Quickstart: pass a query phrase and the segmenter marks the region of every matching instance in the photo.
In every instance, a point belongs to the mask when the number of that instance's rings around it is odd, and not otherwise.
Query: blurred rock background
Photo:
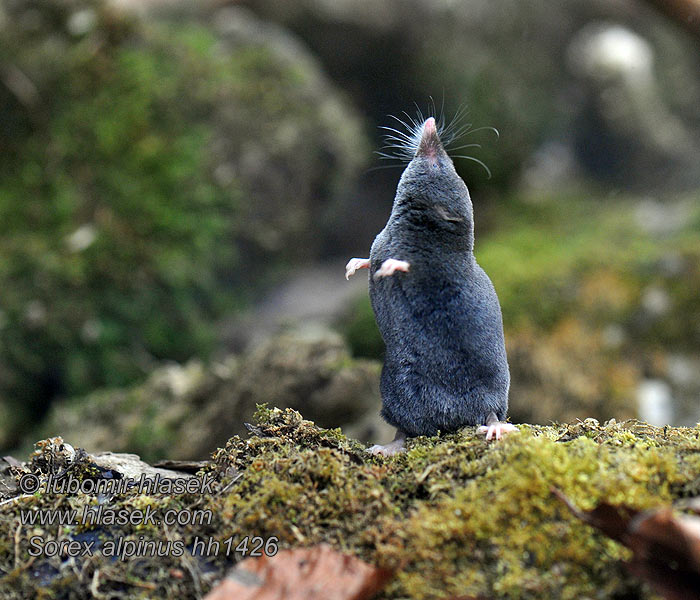
[[[700,44],[700,22],[690,13],[677,21],[644,0],[593,1],[379,0],[220,1],[132,0],[3,0],[0,9],[0,448],[9,449],[57,433],[88,450],[135,451],[146,457],[200,458],[242,429],[258,402],[294,407],[323,426],[341,426],[347,434],[374,442],[392,435],[378,417],[378,378],[383,348],[369,307],[364,273],[346,283],[342,267],[349,256],[363,256],[388,216],[401,165],[388,168],[372,153],[382,147],[380,126],[395,126],[392,115],[437,109],[448,120],[464,106],[473,130],[463,136],[464,152],[488,165],[491,175],[472,159],[454,161],[471,190],[476,213],[477,258],[490,275],[502,301],[512,376],[511,415],[514,422],[642,417],[658,424],[691,424],[700,420]]]

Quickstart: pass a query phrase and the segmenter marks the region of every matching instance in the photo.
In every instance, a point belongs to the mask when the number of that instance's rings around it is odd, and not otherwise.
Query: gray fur
[[[388,422],[410,436],[427,435],[455,430],[463,426],[485,424],[492,411],[502,422],[506,417],[510,379],[506,355],[500,306],[492,283],[473,256],[473,211],[469,193],[435,134],[426,152],[423,143],[401,177],[389,221],[373,242],[370,254],[370,299],[380,331],[386,345],[386,357],[381,377],[382,415]],[[374,274],[387,258],[409,261],[410,270],[375,280]]]

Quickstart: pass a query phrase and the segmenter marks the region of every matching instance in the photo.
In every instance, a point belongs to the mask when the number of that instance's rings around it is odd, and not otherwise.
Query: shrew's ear
[[[440,205],[436,205],[434,208],[435,211],[441,219],[451,222],[463,222],[464,218],[461,216]]]

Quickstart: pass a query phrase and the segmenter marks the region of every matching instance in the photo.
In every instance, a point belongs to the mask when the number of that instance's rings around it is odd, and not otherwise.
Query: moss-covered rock
[[[315,255],[324,212],[342,192],[366,154],[360,122],[300,43],[274,26],[265,26],[246,13],[231,10],[211,21],[205,14],[189,20],[127,17],[102,0],[8,1],[0,7],[0,51],[4,84],[0,85],[0,136],[3,148],[0,176],[0,311],[0,399],[12,404],[11,421],[0,430],[0,446],[8,447],[54,395],[77,395],[100,386],[124,385],[148,374],[161,359],[182,360],[207,355],[216,340],[216,318],[245,302],[252,286],[259,285],[284,263]]]
[[[280,548],[309,546],[324,542],[371,563],[396,569],[396,576],[380,598],[442,598],[462,595],[526,599],[556,598],[654,598],[650,592],[627,574],[620,561],[628,557],[628,551],[577,519],[550,491],[554,486],[585,510],[602,501],[639,509],[650,508],[698,493],[700,428],[657,428],[635,421],[601,424],[591,418],[571,425],[519,426],[520,431],[497,443],[486,443],[471,427],[452,435],[410,440],[407,453],[387,459],[366,454],[362,445],[334,430],[322,430],[292,410],[261,409],[249,439],[234,438],[214,454],[212,463],[198,475],[210,479],[212,489],[203,494],[139,494],[136,489],[102,501],[107,508],[133,510],[150,508],[162,516],[167,510],[210,511],[211,518],[204,524],[176,524],[165,529],[148,525],[102,526],[67,525],[60,530],[65,539],[96,540],[99,546],[120,539],[124,542],[168,542],[184,549],[181,557],[167,551],[160,557],[138,555],[117,562],[97,552],[90,560],[40,556],[29,560],[30,537],[55,539],[56,529],[18,527],[21,511],[53,511],[95,505],[95,498],[84,494],[39,494],[17,497],[0,509],[1,530],[17,532],[0,544],[0,589],[6,598],[33,598],[38,591],[58,597],[76,596],[93,588],[105,594],[120,592],[125,598],[154,597],[192,598],[206,590],[242,555],[233,549],[248,535],[271,539]],[[44,443],[32,462],[15,473],[31,473],[45,481],[46,450],[58,446]],[[219,542],[219,552],[203,558],[190,553],[196,540]],[[92,470],[75,468],[74,478],[97,477]]]
[[[149,460],[167,457],[175,459],[205,458],[233,434],[245,432],[243,423],[251,420],[257,404],[268,402],[276,406],[298,408],[324,426],[351,426],[351,432],[366,441],[390,434],[380,425],[373,426],[379,412],[379,365],[373,361],[351,358],[348,347],[339,334],[321,328],[313,328],[276,335],[244,355],[231,356],[206,364],[194,360],[184,365],[173,364],[159,368],[143,383],[128,388],[100,390],[85,397],[55,403],[38,433],[43,436],[60,434],[74,443],[91,451],[136,452]],[[363,420],[366,414],[375,419]]]

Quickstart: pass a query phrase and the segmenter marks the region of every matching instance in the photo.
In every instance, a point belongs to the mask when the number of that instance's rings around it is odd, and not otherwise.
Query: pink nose
[[[429,117],[424,123],[419,144],[416,152],[416,156],[422,156],[431,159],[433,164],[437,164],[437,159],[438,155],[444,155],[445,153],[439,138],[434,117]]]

